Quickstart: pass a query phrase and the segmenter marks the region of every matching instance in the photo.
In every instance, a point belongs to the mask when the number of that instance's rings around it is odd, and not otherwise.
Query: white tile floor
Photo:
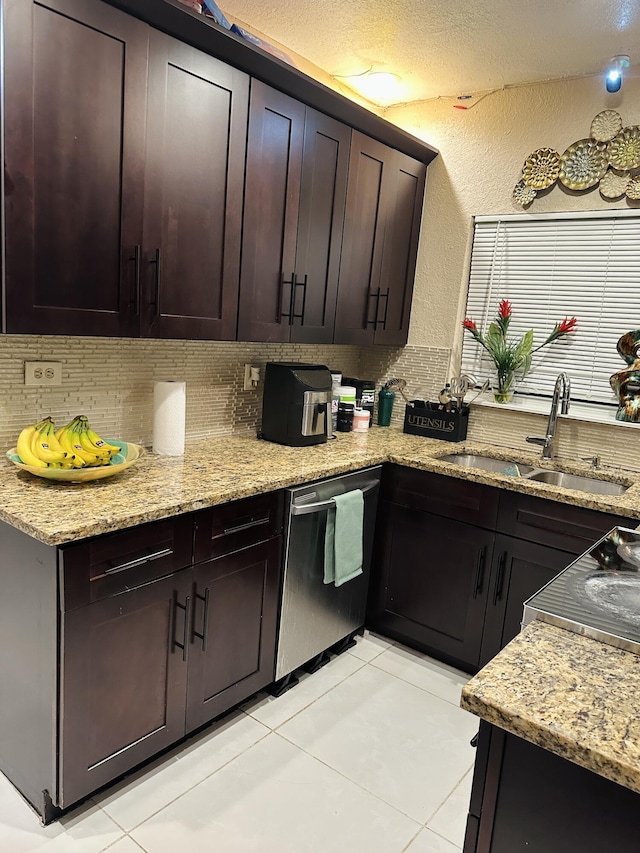
[[[314,674],[302,676],[300,684],[277,699],[261,694],[181,748],[45,828],[4,777],[0,776],[0,852],[5,853],[119,853],[233,853],[402,853],[458,853],[462,848],[475,752],[468,743],[478,728],[477,719],[458,708],[460,689],[469,676],[417,653],[368,633],[357,645]]]

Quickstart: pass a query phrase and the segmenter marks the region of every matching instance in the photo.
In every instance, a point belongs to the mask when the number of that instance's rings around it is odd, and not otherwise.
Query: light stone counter
[[[533,621],[464,686],[460,706],[510,733],[640,793],[640,656],[540,621]]]
[[[399,429],[373,427],[366,433],[339,434],[335,440],[305,448],[287,447],[249,437],[230,436],[189,445],[183,457],[159,457],[148,451],[133,466],[113,477],[82,484],[55,483],[19,470],[8,461],[0,467],[0,519],[50,546],[61,544],[257,494],[286,487],[389,461],[404,465],[628,517],[640,519],[640,474],[626,475],[617,470],[589,471],[585,465],[561,464],[563,470],[622,481],[632,487],[621,497],[591,495],[511,476],[464,468],[437,460],[440,455],[468,451],[541,466],[539,454],[505,450],[466,442],[454,443],[404,434]]]

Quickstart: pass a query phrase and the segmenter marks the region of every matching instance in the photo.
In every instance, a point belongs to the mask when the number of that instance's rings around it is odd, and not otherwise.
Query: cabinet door
[[[233,340],[236,335],[246,131],[249,91],[249,76],[199,51],[153,30],[150,46],[143,257],[142,272],[144,282],[143,333],[149,336]]]
[[[137,333],[137,256],[142,234],[142,203],[147,71],[148,26],[96,0],[46,0],[35,4],[26,0],[6,0],[4,15],[5,74],[6,322],[8,332],[127,336]]]
[[[309,343],[332,343],[333,333],[343,228],[351,129],[339,122],[308,108],[306,112],[302,176],[293,295],[290,305],[291,341]]]
[[[407,344],[410,314],[420,229],[426,170],[425,165],[394,150],[390,165],[392,180],[390,184],[389,197],[385,200],[386,222],[379,297],[377,308],[378,313],[374,336],[374,344],[397,346]]]
[[[506,536],[496,535],[484,631],[479,666],[483,666],[501,649],[520,632],[524,601],[540,589],[571,563],[574,557],[567,552]]]
[[[267,541],[202,564],[194,569],[193,614],[190,642],[187,709],[187,732],[197,728],[273,681],[274,677],[276,632],[280,571],[280,536]]]
[[[334,342],[366,345],[376,343],[399,345],[406,343],[420,224],[426,166],[354,130],[352,136],[343,244],[337,303]]]
[[[376,630],[419,647],[442,659],[469,670],[477,669],[479,658],[494,533],[417,510],[384,502],[381,507],[384,528],[377,549],[380,556],[372,582],[372,596],[367,621]]]
[[[253,79],[251,85],[247,155],[238,338],[247,341],[289,341],[290,326],[287,314],[291,299],[296,260],[296,242],[301,181],[305,112],[305,105]]]
[[[63,614],[63,642],[61,670],[60,790],[62,807],[66,807],[178,740],[185,732],[186,659],[190,605],[191,572],[185,571]]]

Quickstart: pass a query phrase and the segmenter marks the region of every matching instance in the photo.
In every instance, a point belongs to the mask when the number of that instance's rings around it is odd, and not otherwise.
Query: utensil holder
[[[466,439],[470,408],[463,405],[461,409],[455,409],[448,411],[440,408],[440,404],[422,400],[413,400],[413,406],[406,405],[405,410],[403,432],[416,435],[450,441],[461,441]]]

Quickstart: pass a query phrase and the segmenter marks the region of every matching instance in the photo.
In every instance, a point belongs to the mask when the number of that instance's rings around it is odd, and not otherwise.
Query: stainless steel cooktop
[[[536,618],[630,651],[640,654],[640,531],[616,527],[524,603],[523,626]]]

